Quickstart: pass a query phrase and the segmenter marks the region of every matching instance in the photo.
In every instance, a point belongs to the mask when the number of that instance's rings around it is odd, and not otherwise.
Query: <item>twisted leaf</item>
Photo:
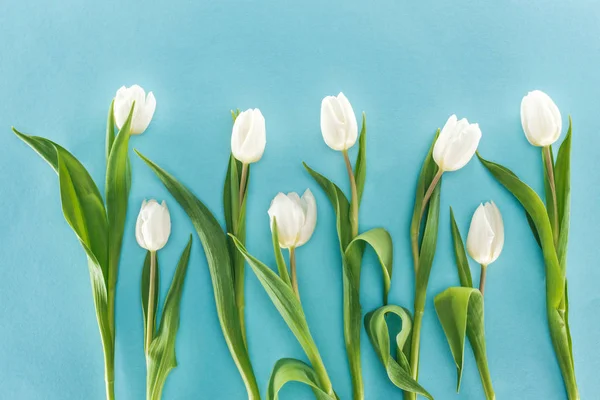
[[[180,313],[180,305],[185,278],[188,265],[192,241],[191,234],[189,240],[182,254],[178,264],[169,290],[166,297],[161,320],[158,332],[152,342],[148,353],[147,390],[147,400],[161,400],[163,387],[171,370],[177,366],[175,350],[175,345],[176,335],[179,327]]]
[[[305,384],[311,387],[317,400],[338,400],[337,394],[329,395],[320,388],[318,377],[314,370],[308,365],[302,361],[290,358],[284,358],[277,361],[270,376],[267,394],[267,399],[278,400],[278,393],[287,382],[297,382]]]
[[[402,390],[422,395],[429,399],[433,400],[433,398],[422,386],[411,377],[411,372],[409,362],[407,356],[408,350],[408,340],[410,336],[412,328],[412,322],[411,317],[408,311],[401,307],[393,305],[387,305],[365,315],[365,327],[371,343],[384,367],[391,382]],[[396,360],[391,355],[389,329],[386,319],[387,314],[394,314],[400,318],[402,322],[402,326],[400,331],[396,336]]]

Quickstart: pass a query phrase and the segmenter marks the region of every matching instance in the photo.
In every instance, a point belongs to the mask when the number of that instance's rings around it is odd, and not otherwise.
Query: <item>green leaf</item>
[[[478,154],[479,159],[498,181],[513,194],[529,214],[534,223],[539,236],[545,263],[546,275],[546,295],[547,313],[550,332],[555,352],[557,356],[569,398],[579,398],[574,371],[574,365],[571,348],[570,334],[567,319],[566,279],[565,272],[559,261],[556,249],[554,245],[551,224],[544,204],[538,195],[533,190],[505,168],[495,163],[485,160]]]
[[[319,400],[338,400],[337,394],[329,395],[320,388],[318,377],[314,370],[307,364],[299,360],[288,358],[284,358],[277,361],[270,376],[267,394],[267,400],[276,400],[279,398],[278,394],[282,387],[289,382],[297,382],[305,384],[312,388],[316,398]]]
[[[439,219],[439,210],[441,181],[435,189],[430,199],[427,214],[423,236],[419,256],[419,265],[416,280],[416,297],[420,300],[416,303],[422,302],[424,306],[429,277],[435,254],[437,242]]]
[[[408,311],[401,307],[393,305],[387,305],[365,315],[365,327],[370,341],[384,367],[391,382],[398,387],[405,391],[419,394],[427,398],[432,400],[433,398],[422,386],[411,377],[411,372],[407,356],[408,348],[408,340],[410,336],[412,328],[412,322],[411,317]],[[396,349],[397,359],[394,359],[391,355],[389,329],[386,318],[387,314],[393,314],[400,318],[402,322],[401,329],[396,336]]]
[[[435,308],[450,347],[457,369],[457,393],[460,389],[464,360],[465,335],[469,338],[479,370],[485,394],[488,400],[495,398],[488,366],[485,343],[484,320],[484,307],[482,294],[477,289],[464,287],[453,287],[447,289],[435,297],[434,302]]]
[[[557,255],[563,271],[566,271],[566,261],[570,219],[570,177],[571,149],[572,133],[571,120],[569,117],[569,126],[567,134],[559,149],[555,169],[555,176],[557,195],[557,203],[560,231],[557,249]]]
[[[142,271],[141,286],[141,298],[144,326],[144,344],[147,344],[147,334],[148,302],[149,298],[150,280],[151,251],[147,251]],[[156,298],[153,309],[153,314],[156,319],[158,305],[159,295],[160,267],[159,269],[158,257],[156,257],[156,278],[154,284],[154,293],[156,294]]]
[[[359,149],[355,165],[355,170],[354,172],[357,189],[357,193],[359,208],[361,201],[363,192],[366,179],[366,115],[363,111],[362,118],[362,125],[361,132],[359,138]]]
[[[277,227],[276,218],[273,218],[272,233],[272,242],[278,271],[279,275],[284,282],[291,287],[292,285],[288,270],[281,249],[279,245],[278,232]]]
[[[472,288],[473,286],[471,273],[465,249],[458,226],[456,222],[452,208],[450,207],[451,228],[454,248],[455,258],[460,282],[462,287]]]
[[[115,137],[115,131],[114,108],[114,98],[109,109],[109,113],[107,118],[106,137],[106,151],[105,149],[107,164],[110,155]]]
[[[363,242],[370,245],[376,253],[382,268],[383,282],[383,304],[387,304],[390,287],[393,263],[393,244],[392,239],[388,231],[382,228],[374,228],[357,236],[348,246],[346,250],[346,257],[351,257],[352,248],[359,243]]]
[[[157,335],[151,343],[147,361],[148,365],[147,378],[147,400],[161,400],[163,387],[170,371],[177,366],[175,347],[175,342],[180,320],[180,305],[185,278],[188,265],[192,241],[191,234],[189,240],[182,254],[178,264],[168,292],[165,301],[161,320]]]
[[[554,221],[556,205],[554,203],[554,199],[552,193],[551,184],[549,178],[550,174],[554,175],[554,158],[553,153],[552,146],[549,146],[549,160],[546,159],[548,158],[545,152],[542,147],[542,159],[544,174],[544,181],[546,204],[546,208],[550,221]],[[548,163],[550,166],[551,172],[549,172]]]
[[[131,130],[131,124],[135,103],[131,109],[127,119],[115,139],[108,157],[107,164],[105,189],[106,201],[106,209],[108,224],[108,278],[107,283],[109,308],[112,334],[114,338],[114,307],[116,287],[121,250],[126,218],[131,181],[131,174],[128,155]]]
[[[254,272],[273,303],[303,349],[316,373],[318,379],[319,387],[326,393],[332,396],[334,395],[332,386],[319,352],[310,332],[302,306],[292,289],[286,282],[267,266],[248,253],[243,244],[235,237],[231,236],[237,248],[243,255]]]
[[[351,227],[349,217],[349,202],[339,187],[320,174],[313,170],[304,163],[303,165],[327,195],[336,213],[336,223],[342,259],[344,334],[345,344],[352,380],[354,398],[362,398],[364,394],[360,353],[360,338],[362,314],[359,295],[360,291],[360,270],[365,241],[358,241],[354,246],[348,246],[352,240]]]
[[[239,370],[249,395],[250,399],[259,400],[260,396],[257,384],[244,341],[235,297],[233,276],[230,257],[225,236],[217,220],[202,202],[172,176],[137,151],[136,152],[153,171],[189,216],[199,236],[205,251],[211,276],[218,316],[225,339],[235,363]]]

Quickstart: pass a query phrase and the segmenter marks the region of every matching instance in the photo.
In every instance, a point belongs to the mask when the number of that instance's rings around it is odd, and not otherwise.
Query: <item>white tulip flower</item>
[[[504,228],[501,214],[494,202],[487,202],[479,205],[474,214],[471,222],[467,240],[467,249],[470,256],[481,265],[487,266],[495,261],[499,256],[503,248],[504,240]]]
[[[143,88],[137,85],[127,88],[123,86],[118,90],[114,99],[114,118],[117,126],[120,130],[127,119],[134,101],[135,101],[135,107],[133,113],[131,127],[131,134],[141,134],[146,130],[152,119],[156,108],[156,100],[152,92],[149,92],[147,96]]]
[[[356,142],[358,135],[358,127],[356,117],[352,107],[347,98],[341,92],[336,96],[327,96],[322,100],[321,111],[321,129],[324,140],[327,145],[334,150],[339,151],[345,151],[353,146]]]
[[[477,123],[470,124],[466,118],[458,120],[456,115],[452,115],[447,121],[442,129],[434,146],[433,153],[433,158],[441,171],[455,171],[465,166],[470,160],[476,152],[481,136],[481,131]]]
[[[317,210],[315,198],[308,188],[300,198],[296,192],[286,194],[280,192],[272,201],[268,213],[270,217],[271,225],[271,229],[273,229],[273,220],[276,219],[280,248],[292,249],[301,246],[307,242],[312,235],[316,225],[317,217]]]
[[[562,128],[562,121],[560,112],[558,108],[551,98],[546,93],[536,90],[528,93],[522,100],[521,105],[521,118],[522,126],[528,141],[534,146],[543,147],[549,146],[558,140],[560,136]]]
[[[260,110],[257,108],[255,109],[249,109],[239,114],[235,120],[232,132],[231,141],[231,149],[234,157],[243,163],[248,164],[256,162],[261,159],[265,149],[266,143],[266,131],[265,120]]]
[[[169,238],[171,230],[171,223],[169,211],[164,200],[160,205],[156,200],[152,199],[148,201],[144,200],[141,207],[136,224],[136,240],[141,247],[152,252],[156,252],[165,246]]]

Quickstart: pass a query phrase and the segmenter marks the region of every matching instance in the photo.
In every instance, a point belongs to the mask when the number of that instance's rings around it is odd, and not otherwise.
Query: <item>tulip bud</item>
[[[141,207],[136,224],[136,239],[139,245],[143,248],[150,251],[157,251],[163,248],[166,244],[170,235],[171,229],[171,223],[169,211],[164,200],[160,205],[156,200],[152,199],[148,201],[144,200]]]
[[[256,109],[249,109],[239,114],[235,120],[232,132],[231,143],[231,149],[234,157],[238,160],[245,164],[257,162],[262,156],[264,152],[266,144],[266,134],[265,119],[260,111],[257,107]]]
[[[120,130],[127,119],[134,101],[135,101],[135,107],[133,113],[131,127],[131,134],[141,134],[146,130],[152,119],[156,108],[156,101],[152,92],[149,92],[147,96],[143,88],[137,85],[127,88],[123,86],[118,90],[114,99],[114,116],[116,125]]]
[[[557,106],[547,94],[538,90],[530,92],[522,99],[521,106],[521,118],[522,126],[528,140],[532,145],[542,147],[548,146],[557,141],[561,133],[562,125],[562,121],[560,112]]]
[[[502,250],[504,242],[504,229],[502,217],[498,208],[492,201],[479,205],[472,218],[467,240],[467,249],[470,256],[481,265],[487,266],[496,260],[499,256]]]
[[[456,115],[452,115],[447,121],[442,129],[434,146],[433,153],[433,158],[441,171],[455,171],[465,166],[470,160],[476,152],[481,136],[481,132],[478,123],[470,124],[466,118],[458,120]]]
[[[317,215],[316,201],[309,188],[304,193],[301,198],[294,192],[286,194],[278,193],[271,203],[268,213],[270,217],[271,225],[271,229],[273,229],[273,220],[276,219],[280,248],[295,248],[301,246],[307,242],[311,237],[316,225]]]
[[[340,92],[338,96],[328,96],[323,99],[321,107],[321,129],[324,140],[329,147],[337,151],[344,151],[352,147],[356,142],[358,135],[358,126],[354,111],[348,99]]]

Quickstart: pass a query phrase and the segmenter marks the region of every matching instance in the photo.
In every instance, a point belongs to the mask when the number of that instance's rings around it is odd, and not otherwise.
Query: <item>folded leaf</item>
[[[232,238],[236,246],[251,267],[273,303],[301,346],[308,358],[316,374],[319,388],[331,396],[335,395],[329,378],[315,342],[310,332],[302,306],[289,284],[288,284],[272,270],[253,256],[249,254],[241,242],[237,238],[233,237]]]
[[[157,333],[150,346],[147,363],[148,363],[147,380],[147,400],[161,400],[163,387],[170,371],[177,366],[175,350],[175,342],[180,320],[180,305],[182,294],[183,286],[189,261],[192,239],[191,234],[189,240],[182,254],[178,264],[169,290],[166,297],[162,314],[160,325]]]
[[[468,336],[477,363],[487,400],[495,399],[491,378],[488,367],[485,342],[483,297],[477,289],[465,287],[453,287],[447,289],[435,297],[434,302],[435,308],[449,344],[457,369],[457,393],[460,389],[464,360],[465,336]]]
[[[189,216],[197,232],[205,251],[213,286],[217,312],[225,340],[236,365],[243,379],[250,399],[259,400],[260,396],[256,380],[245,344],[235,299],[232,265],[225,236],[218,222],[205,205],[171,175],[137,151],[136,152],[153,171]]]
[[[472,278],[464,244],[457,224],[454,215],[452,208],[450,208],[451,227],[453,242],[456,263],[461,286],[469,288],[473,287]]]
[[[422,386],[411,377],[411,371],[407,355],[408,351],[408,340],[410,337],[412,326],[411,316],[407,310],[401,307],[393,305],[387,305],[365,315],[365,327],[370,341],[385,369],[389,378],[393,384],[405,391],[419,394],[429,399],[434,399]],[[389,329],[386,319],[387,314],[393,314],[399,317],[402,322],[401,330],[396,336],[396,348],[397,360],[391,356]]]
[[[318,377],[314,370],[307,364],[299,360],[288,358],[284,358],[277,361],[270,376],[267,397],[268,400],[277,400],[279,392],[284,385],[289,382],[297,382],[305,384],[312,388],[317,400],[338,400],[337,394],[329,395],[320,388]]]

